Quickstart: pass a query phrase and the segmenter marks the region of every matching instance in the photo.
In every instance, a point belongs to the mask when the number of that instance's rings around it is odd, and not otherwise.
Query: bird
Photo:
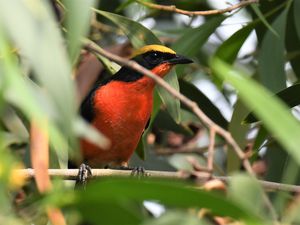
[[[79,169],[79,179],[86,180],[87,174],[91,175],[90,167],[94,167],[119,168],[124,167],[128,168],[128,161],[134,152],[143,133],[149,123],[151,115],[153,103],[153,96],[155,85],[154,80],[127,66],[122,66],[118,72],[106,79],[96,83],[82,103],[80,109],[81,116],[89,123],[107,137],[110,141],[110,147],[107,149],[103,149],[86,140],[80,140],[80,147],[84,162]],[[194,62],[188,58],[178,54],[172,49],[162,45],[147,45],[134,51],[131,56],[130,59],[136,62],[147,69],[151,70],[156,75],[163,78],[176,64],[188,64]]]

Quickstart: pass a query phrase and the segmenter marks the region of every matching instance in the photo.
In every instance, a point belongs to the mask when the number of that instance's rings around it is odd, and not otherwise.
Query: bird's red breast
[[[113,80],[97,89],[93,97],[93,104],[95,116],[91,122],[93,126],[97,128],[101,132],[111,141],[111,147],[104,150],[85,140],[81,140],[81,147],[83,156],[91,166],[102,166],[109,165],[113,166],[120,165],[126,165],[131,156],[136,148],[147,123],[150,118],[153,102],[154,81],[150,78],[144,76],[141,78],[132,82],[126,82],[115,80]],[[152,69],[152,72],[160,76],[163,76],[170,71],[172,66],[167,63],[164,63]]]

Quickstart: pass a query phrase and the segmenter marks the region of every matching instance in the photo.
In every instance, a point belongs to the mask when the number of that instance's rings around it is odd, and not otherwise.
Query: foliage
[[[285,0],[261,1],[243,9],[221,15],[187,17],[171,12],[160,11],[148,8],[133,0],[74,1],[70,0],[29,1],[12,0],[0,2],[0,161],[0,224],[48,224],[47,210],[52,207],[62,208],[68,225],[88,221],[94,224],[221,224],[219,218],[223,218],[223,224],[239,221],[245,224],[268,224],[275,223],[272,212],[264,200],[268,196],[280,222],[287,224],[299,224],[300,220],[297,212],[300,206],[299,201],[292,193],[275,192],[266,194],[258,182],[241,168],[241,161],[220,136],[216,137],[214,168],[214,175],[232,175],[232,181],[226,187],[226,193],[197,188],[197,184],[191,181],[182,182],[148,179],[100,179],[89,184],[85,190],[73,190],[73,186],[62,180],[54,180],[52,191],[40,195],[30,180],[22,190],[23,178],[14,173],[14,169],[30,167],[30,125],[33,120],[41,124],[46,119],[49,125],[47,129],[51,147],[51,168],[66,168],[69,157],[78,157],[78,138],[87,138],[99,145],[107,145],[106,139],[86,123],[79,115],[76,87],[81,85],[75,75],[83,57],[83,38],[91,39],[102,47],[123,46],[117,53],[125,57],[124,42],[128,42],[135,48],[148,44],[161,43],[168,45],[180,54],[188,56],[194,60],[194,64],[177,67],[165,80],[173,87],[195,102],[211,120],[229,132],[242,149],[246,149],[254,169],[261,161],[267,168],[262,171],[254,170],[260,178],[272,181],[299,184],[298,173],[300,162],[299,140],[300,134],[299,116],[300,90],[299,86],[300,70],[300,39],[299,0]],[[145,162],[134,156],[130,163],[154,170],[184,170],[197,173],[196,167],[206,167],[207,155],[196,151],[199,147],[208,146],[209,128],[204,127],[202,121],[163,88],[159,87],[156,91],[151,123],[140,142],[137,153]],[[179,8],[195,11],[212,9],[212,0],[186,1],[179,0],[174,3]],[[145,208],[144,201],[153,201],[164,207],[163,215],[153,217],[154,208]],[[232,26],[230,20],[238,15],[240,27],[228,36],[226,28]],[[101,56],[101,62],[113,71],[117,68],[113,63]],[[255,35],[251,50],[243,54],[245,43]],[[171,149],[172,157],[159,155],[165,150]],[[188,152],[176,153],[186,147],[190,148]],[[218,95],[218,99],[211,98],[211,93]],[[168,6],[174,1],[162,1]],[[192,164],[190,158],[197,162]]]

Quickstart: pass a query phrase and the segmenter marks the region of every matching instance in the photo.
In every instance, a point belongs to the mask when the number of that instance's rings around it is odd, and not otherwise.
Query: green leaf
[[[90,142],[104,149],[106,148],[110,145],[110,141],[94,127],[92,126],[83,119],[79,117],[79,118],[76,119],[74,123],[74,129],[76,134],[81,137],[84,138]]]
[[[265,179],[269,181],[278,182],[282,181],[284,170],[287,164],[289,156],[288,156],[286,151],[277,143],[271,142],[273,143],[268,144],[267,147],[267,151],[265,157],[268,163],[268,169],[265,176]]]
[[[94,53],[99,60],[100,60],[102,64],[105,68],[106,71],[111,75],[115,74],[120,68],[120,65],[119,65],[114,62],[113,62],[99,54],[95,53]]]
[[[105,17],[111,21],[123,31],[124,33],[129,39],[134,47],[135,48],[140,48],[144,46],[144,45],[153,44],[161,44],[161,43],[157,37],[149,30],[145,27],[139,23],[132,20],[126,17],[115,14],[101,10],[93,9],[95,12]]]
[[[21,75],[22,74],[18,65],[17,57],[10,51],[10,44],[6,38],[0,22],[0,54],[2,57],[0,61],[0,70],[3,75],[3,81],[5,84],[4,88],[3,93],[5,100],[20,109],[25,115],[28,119],[34,118],[38,120],[42,118],[45,113],[44,108],[39,107],[39,102],[36,94],[28,84],[25,79],[20,79]]]
[[[13,40],[20,49],[22,53],[29,61],[38,80],[46,91],[49,96],[49,100],[55,109],[57,116],[54,121],[59,125],[65,135],[69,135],[72,130],[72,121],[76,114],[75,96],[73,83],[71,79],[71,67],[63,44],[64,42],[54,17],[51,11],[50,6],[46,1],[24,1],[12,0],[8,2],[2,2],[0,6],[0,19],[4,27],[10,35]],[[12,26],[11,11],[18,15],[14,18]]]
[[[196,214],[194,215],[188,212],[184,213],[178,210],[176,211],[168,211],[158,218],[156,218],[146,221],[143,225],[189,225],[207,225],[211,223],[208,223],[202,219],[199,218]]]
[[[90,27],[89,24],[91,16],[91,9],[95,4],[95,0],[76,1],[70,0],[63,0],[65,7],[65,16],[64,23],[67,30],[67,37],[68,49],[72,64],[75,64],[80,52],[81,43],[82,43],[81,39],[87,35]]]
[[[277,93],[276,96],[284,102],[290,107],[294,107],[298,105],[300,105],[300,97],[299,99],[300,93],[300,83],[298,83],[283,90]],[[250,113],[244,120],[243,122],[246,123],[251,123],[259,121],[256,118],[253,113]]]
[[[156,88],[158,92],[162,102],[166,105],[167,110],[177,123],[179,123],[181,119],[180,116],[180,101],[172,96],[169,92],[162,87],[161,86],[157,86]],[[177,76],[175,70],[173,70],[163,78],[168,83],[174,88],[179,91],[179,85]]]
[[[147,149],[148,146],[147,141],[147,136],[150,129],[151,131],[152,124],[154,121],[158,112],[159,112],[161,103],[161,99],[157,91],[154,92],[153,101],[153,107],[151,115],[150,122],[148,127],[144,132],[141,139],[139,141],[136,151],[137,155],[143,160],[147,159],[146,158],[145,149]]]
[[[192,84],[181,79],[179,80],[180,88],[180,92],[186,96],[190,99],[196,102],[198,106],[202,109],[204,113],[210,117],[214,122],[225,129],[227,129],[228,125],[228,122],[223,116],[219,110],[197,87]],[[184,106],[183,104],[183,108],[187,108]],[[190,110],[189,108],[186,109]]]
[[[237,89],[240,98],[245,104],[249,108],[253,109],[255,115],[261,119],[264,125],[274,136],[277,140],[285,149],[290,154],[294,157],[298,164],[300,164],[300,156],[299,152],[300,140],[300,124],[292,115],[290,111],[283,102],[278,99],[273,97],[270,92],[265,89],[254,81],[249,78],[248,76],[234,70],[226,64],[218,59],[214,58],[211,62],[211,67],[219,77],[230,83]]]
[[[267,87],[270,90],[274,92],[281,90],[286,87],[286,77],[284,68],[285,62],[284,54],[285,54],[284,38],[285,30],[287,15],[287,9],[285,9],[275,20],[272,25],[278,34],[279,35],[275,35],[269,30],[267,31],[262,41],[261,46],[260,52],[258,58],[259,65],[258,66],[259,79],[263,85]]]
[[[215,53],[213,57],[218,58],[229,64],[233,64],[236,59],[241,48],[248,37],[258,22],[259,21],[253,22],[234,33],[232,36],[222,43]],[[247,126],[242,126],[241,122],[248,111],[239,100],[235,105],[231,121],[230,121],[228,129],[231,134],[241,148],[244,148],[246,143],[246,139],[245,139],[248,128]],[[239,170],[241,163],[240,159],[238,157],[231,147],[227,152],[227,172],[230,173]],[[214,82],[221,85],[220,81],[217,78],[217,76],[213,76]]]
[[[258,215],[264,216],[265,214],[265,210],[263,202],[263,191],[261,187],[256,180],[246,175],[242,174],[236,174],[231,177],[232,179],[229,185],[228,192],[229,198],[233,200],[243,207],[248,209],[251,212]]]
[[[143,160],[147,159],[146,158],[145,151],[146,142],[145,144],[146,138],[146,137],[144,134],[141,139],[140,139],[137,147],[135,151],[139,158]]]
[[[134,0],[128,0],[126,1],[125,1],[121,4],[120,4],[116,10],[117,13],[118,11],[118,13],[122,11],[124,9],[136,1]]]
[[[229,124],[228,130],[231,134],[232,136],[240,147],[242,149],[246,148],[247,140],[246,136],[249,129],[249,126],[243,125],[241,125],[241,123],[246,115],[247,115],[249,111],[245,106],[239,99],[235,105],[231,120]],[[230,173],[234,171],[238,171],[239,170],[241,165],[241,161],[234,150],[230,147],[229,146],[229,150],[227,152],[227,173]]]
[[[176,123],[173,119],[166,111],[160,110],[157,115],[155,119],[155,123],[158,128],[162,131],[166,131],[166,130],[175,132],[179,134],[182,134],[186,136],[191,136],[192,132],[191,131]]]
[[[107,202],[106,201],[104,205],[103,202],[91,201],[90,204],[80,204],[76,207],[85,223],[85,225],[87,220],[93,224],[99,224],[99,221],[101,221],[101,224],[112,224],[137,225],[141,224],[142,220],[142,211],[137,211],[134,203],[125,205],[128,207],[124,207],[124,203]],[[98,195],[94,195],[94,197]]]
[[[202,46],[205,44],[209,37],[223,21],[226,17],[222,16],[217,16],[207,21],[202,25],[196,28],[194,28],[186,29],[181,36],[172,46],[173,49],[178,53],[191,57],[195,56],[196,54],[200,52]],[[177,66],[177,74],[181,75],[183,71],[183,66]]]
[[[285,36],[286,34],[285,40],[286,38],[285,42],[287,53],[287,59],[289,60],[295,74],[298,78],[299,80],[300,76],[300,35],[297,35],[296,23],[298,23],[294,20],[294,16],[296,4],[297,1],[294,1],[293,7],[289,10],[288,18],[286,26],[286,31]]]
[[[20,138],[24,140],[28,140],[29,138],[29,134],[24,124],[21,119],[13,108],[6,106],[3,113],[1,120],[7,130],[15,135]]]
[[[258,4],[251,4],[251,6],[253,10],[256,14],[258,17],[262,22],[268,29],[268,31],[273,33],[273,35],[278,36],[278,35],[276,31],[269,23],[266,19],[263,14],[260,10],[258,6]]]
[[[262,224],[261,220],[249,211],[245,211],[240,205],[232,203],[231,201],[218,195],[200,190],[185,187],[181,184],[172,183],[169,181],[160,182],[152,180],[120,179],[109,180],[101,180],[101,182],[96,182],[87,187],[87,190],[80,193],[75,200],[75,207],[80,207],[80,209],[91,208],[87,206],[95,205],[100,206],[122,203],[123,207],[126,208],[130,207],[133,201],[156,200],[165,205],[183,208],[197,207],[210,209],[209,210],[213,213],[218,215],[227,216],[237,219],[241,219],[250,224]],[[100,219],[102,215],[101,210],[95,210],[95,215]],[[104,214],[103,216],[109,216]]]
[[[259,130],[257,135],[256,135],[254,144],[253,145],[253,153],[251,159],[252,160],[253,160],[257,159],[258,155],[258,152],[261,148],[263,144],[266,140],[268,136],[268,133],[266,129],[262,126]]]
[[[233,63],[237,57],[239,51],[251,32],[254,28],[256,24],[257,23],[250,23],[250,24],[244,27],[236,32],[229,38],[221,44],[214,55],[214,57],[221,59],[229,64]]]
[[[139,23],[122,16],[115,14],[95,9],[94,10],[95,12],[105,17],[117,25],[124,33],[130,40],[132,44],[135,48],[139,48],[145,45],[154,44],[161,44],[158,38],[149,30],[145,27]],[[166,106],[169,112],[176,122],[180,122],[180,102],[168,93],[165,89],[161,87],[157,87],[157,89],[163,102]],[[179,90],[178,80],[175,72],[171,72],[164,78],[168,83],[177,90]]]
[[[299,15],[300,7],[300,2],[299,0],[295,0],[294,2],[293,0],[293,5],[294,3],[293,7],[294,13],[293,12],[294,16],[294,19],[296,30],[298,34],[298,38],[300,39],[300,13]]]
[[[0,131],[0,135],[1,139],[0,144],[0,149],[5,149],[9,147],[10,145],[15,144],[21,144],[26,143],[26,140],[25,140],[18,136],[12,133],[3,131]]]
[[[173,49],[177,52],[185,55],[191,57],[197,54],[200,50],[203,45],[207,41],[209,37],[223,21],[223,20],[227,18],[223,16],[217,16],[207,21],[202,25],[196,28],[191,28],[186,30],[181,36],[172,46]]]

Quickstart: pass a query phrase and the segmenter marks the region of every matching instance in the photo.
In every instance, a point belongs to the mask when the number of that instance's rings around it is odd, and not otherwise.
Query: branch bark
[[[140,0],[137,0],[135,1],[149,8],[166,11],[173,12],[189,16],[206,16],[210,15],[221,14],[245,7],[251,4],[257,3],[260,1],[256,0],[246,0],[239,2],[241,3],[236,4],[224,9],[220,9],[201,11],[189,11],[176,8],[176,6],[174,5],[161,5],[148,2]]]
[[[191,179],[190,173],[181,171],[177,172],[163,171],[158,171],[146,170],[145,177],[156,178],[168,179],[179,180],[187,180]],[[267,190],[274,191],[282,191],[300,193],[300,186],[272,182],[261,180],[257,180],[263,188]],[[131,170],[125,170],[103,169],[92,169],[93,178],[94,177],[131,177]],[[70,180],[76,180],[78,173],[78,169],[48,169],[48,174],[52,177],[65,179]],[[25,178],[30,179],[35,178],[35,173],[34,169],[21,169],[14,171],[21,176],[27,177]],[[211,176],[208,174],[201,176],[197,176],[196,178],[192,178],[194,181],[200,184],[204,184]],[[225,182],[230,182],[232,178],[224,176],[212,176],[211,179],[217,179],[221,180]]]

